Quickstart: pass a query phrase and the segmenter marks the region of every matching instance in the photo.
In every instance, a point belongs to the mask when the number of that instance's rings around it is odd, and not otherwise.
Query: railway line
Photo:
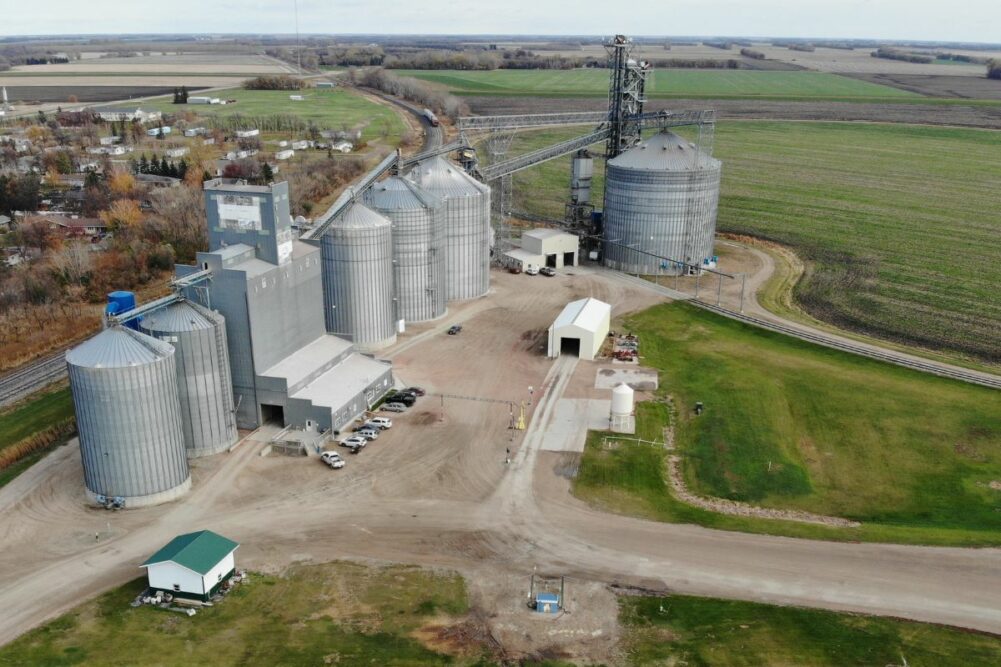
[[[64,355],[66,351],[59,352],[43,358],[28,365],[8,373],[0,377],[0,408],[14,403],[40,390],[53,383],[65,378],[67,374]]]

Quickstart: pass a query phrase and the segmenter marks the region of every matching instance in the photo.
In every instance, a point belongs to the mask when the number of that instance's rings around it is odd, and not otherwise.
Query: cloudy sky
[[[506,0],[491,2],[464,0],[299,0],[299,22],[302,33],[539,34],[581,34],[778,36],[832,38],[841,37],[1001,42],[1001,0],[730,0],[700,0],[684,3],[673,0],[637,0],[631,4],[614,0]],[[293,0],[176,0],[160,3],[114,0],[0,0],[0,35],[91,33],[235,33],[290,33],[295,31]],[[622,11],[617,17],[603,16],[611,7]]]

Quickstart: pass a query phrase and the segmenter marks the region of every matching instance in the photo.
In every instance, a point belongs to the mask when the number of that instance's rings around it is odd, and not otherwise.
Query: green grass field
[[[63,421],[73,416],[74,411],[70,389],[66,387],[52,391],[42,392],[20,403],[12,408],[0,413],[0,451],[52,425]],[[60,443],[34,452],[0,471],[0,487],[4,486],[39,460]]]
[[[794,509],[858,520],[864,525],[854,530],[788,522],[731,517],[697,509],[673,500],[665,482],[663,449],[648,446],[623,444],[613,449],[603,448],[601,434],[591,434],[574,488],[576,495],[612,510],[667,521],[696,523],[720,528],[830,539],[973,545],[1001,545],[1001,489],[996,488],[1001,482],[1001,415],[996,391],[958,383],[823,348],[746,326],[682,304],[659,306],[627,319],[625,326],[640,335],[642,363],[661,370],[661,395],[672,394],[678,409],[675,438],[688,486],[701,495],[727,498],[767,507]],[[639,437],[658,440],[668,412],[663,402],[638,404]],[[706,413],[695,418],[692,407],[697,400],[706,403]]]
[[[150,607],[130,608],[129,603],[145,586],[144,578],[116,589],[23,636],[0,650],[0,665],[290,665],[437,665],[453,663],[452,657],[427,648],[409,633],[433,621],[464,615],[467,610],[465,583],[458,575],[438,574],[407,567],[371,568],[347,563],[334,563],[329,565],[296,567],[282,576],[256,575],[214,607],[200,610],[194,618]]]
[[[995,665],[1001,646],[999,638],[932,625],[873,617],[751,603],[682,596],[664,597],[625,597],[620,599],[620,619],[624,629],[623,647],[629,663],[639,665],[665,665],[734,666],[781,665],[803,667],[887,666],[908,664],[914,667]]]
[[[827,73],[799,71],[695,70],[654,70],[647,83],[646,91],[648,98],[757,98],[780,99],[834,99],[853,100],[921,98],[917,94],[899,89]],[[422,79],[443,85],[455,94],[470,95],[605,97],[608,90],[608,69],[577,69],[573,70],[513,70],[465,71],[398,70],[398,74]]]
[[[160,110],[167,113],[191,112],[203,117],[240,115],[245,116],[267,116],[277,114],[290,114],[314,123],[322,129],[340,130],[361,127],[363,131],[362,138],[369,142],[378,140],[395,146],[408,128],[395,109],[390,106],[376,103],[353,92],[342,89],[323,90],[313,89],[302,91],[268,91],[232,89],[211,93],[218,97],[238,100],[235,105],[174,105],[169,97],[159,98],[143,104],[144,108]],[[301,94],[306,98],[298,102],[290,100],[290,94]]]
[[[968,355],[983,361],[1001,364],[1001,337],[997,330],[1001,309],[996,287],[1001,280],[1001,200],[996,184],[1001,181],[1001,132],[902,125],[756,121],[719,123],[716,133],[715,153],[724,163],[718,230],[762,236],[791,246],[808,262],[808,272],[796,291],[797,301],[813,315],[843,327],[901,342]],[[568,157],[515,174],[516,209],[561,218],[569,180]],[[574,129],[524,134],[515,139],[510,156],[571,136]],[[602,180],[595,180],[595,201],[601,202]]]

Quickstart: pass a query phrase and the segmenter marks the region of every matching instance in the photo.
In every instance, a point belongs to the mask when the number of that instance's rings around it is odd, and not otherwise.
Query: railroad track
[[[689,303],[708,311],[761,328],[850,353],[953,379],[996,389],[1001,389],[1001,377],[954,366],[925,361],[889,350],[883,350],[850,342],[841,338],[819,332],[777,323],[753,317],[696,299],[690,299]]]
[[[423,109],[411,103],[389,95],[373,88],[363,87],[362,89],[371,94],[376,96],[401,108],[417,118],[421,123],[425,131],[425,135],[423,145],[420,152],[440,147],[443,143],[444,139],[444,135],[441,127],[434,127],[430,123],[423,115]]]
[[[766,320],[747,315],[695,298],[690,294],[678,292],[638,277],[604,268],[597,271],[613,273],[619,280],[653,291],[675,300],[684,300],[701,309],[760,328],[849,353],[964,382],[1001,390],[1001,376],[928,360],[923,360],[907,354],[854,342],[825,332]]]
[[[0,377],[0,407],[4,407],[20,400],[45,387],[66,377],[65,351],[60,351]]]

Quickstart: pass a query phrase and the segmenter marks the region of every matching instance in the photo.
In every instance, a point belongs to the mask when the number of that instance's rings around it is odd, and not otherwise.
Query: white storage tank
[[[628,425],[633,414],[634,406],[634,391],[627,383],[619,383],[612,390],[611,408],[610,417],[611,425],[613,429],[622,428]]]
[[[236,442],[238,437],[234,412],[234,404],[224,317],[189,301],[181,301],[145,315],[140,326],[142,332],[174,346],[177,371],[178,392],[186,450],[189,458],[215,454],[226,450]]]
[[[392,222],[356,201],[348,205],[345,211],[334,220],[321,238],[322,280],[326,327],[328,332],[349,339],[363,350],[377,350],[395,343],[397,318],[393,292]]]
[[[67,352],[66,358],[77,422],[86,489],[89,497],[97,503],[123,498],[125,507],[138,507],[157,504],[175,499],[190,488],[190,476],[185,449],[173,347],[169,344],[117,324]]]
[[[721,176],[721,163],[698,149],[694,144],[672,132],[662,132],[609,161],[606,170],[605,207],[603,215],[604,261],[607,266],[629,273],[648,274],[685,272],[684,265],[662,260],[658,257],[698,266],[712,256]]]
[[[410,173],[408,177],[426,191],[439,196],[444,202],[447,255],[446,263],[447,301],[482,297],[489,290],[490,249],[490,187],[469,176],[462,168],[439,157],[420,162]]]
[[[365,204],[392,221],[392,235],[394,274],[394,289],[397,300],[399,317],[407,322],[418,322],[436,319],[446,314],[446,247],[443,203],[440,198],[424,190],[412,182],[399,176],[392,176],[376,184],[365,193]]]

